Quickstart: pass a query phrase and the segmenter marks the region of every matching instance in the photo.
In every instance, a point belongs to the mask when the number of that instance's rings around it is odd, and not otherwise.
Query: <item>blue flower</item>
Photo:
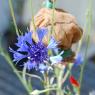
[[[18,48],[15,52],[12,48],[8,48],[11,50],[9,51],[13,53],[14,62],[15,61],[17,63],[24,59],[27,59],[26,63],[25,61],[24,64],[27,68],[28,70],[32,70],[30,69],[35,68],[37,70],[39,70],[43,72],[47,67],[46,65],[46,61],[50,61],[49,60],[54,63],[56,63],[62,60],[61,55],[60,53],[57,57],[56,55],[54,60],[54,58],[49,56],[48,53],[49,50],[55,48],[53,49],[57,49],[57,43],[53,37],[52,36],[47,47],[42,41],[43,37],[47,34],[48,30],[45,28],[37,28],[36,33],[37,31],[38,38],[38,42],[34,42],[32,38],[32,32],[28,32],[24,34],[26,35],[22,35],[17,38],[18,42],[15,44]]]
[[[47,48],[53,49],[57,49],[57,44],[59,44],[55,41],[54,37],[51,37],[50,42]]]
[[[52,65],[60,62],[63,60],[62,56],[61,56],[64,52],[63,50],[59,55],[50,57],[50,59],[52,63]]]
[[[76,58],[74,62],[74,66],[77,66],[82,64],[83,62],[83,56],[79,54],[76,56]]]

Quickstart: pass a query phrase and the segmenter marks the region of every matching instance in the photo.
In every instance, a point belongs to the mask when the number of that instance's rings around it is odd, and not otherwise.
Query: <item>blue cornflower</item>
[[[14,53],[13,54],[14,61],[17,63],[24,59],[27,59],[26,63],[25,61],[24,63],[28,70],[32,69],[33,68],[37,69],[38,70],[43,71],[47,69],[46,61],[50,61],[49,60],[53,63],[56,63],[62,60],[61,54],[58,54],[60,55],[50,57],[48,54],[48,51],[51,49],[57,49],[57,43],[53,37],[52,36],[47,47],[42,41],[43,37],[47,34],[48,30],[45,28],[37,28],[36,33],[37,31],[38,38],[38,42],[34,42],[32,38],[32,32],[28,32],[24,34],[26,35],[22,35],[17,38],[18,41],[15,45],[19,48],[15,51],[11,48],[10,47],[10,52]]]
[[[79,53],[76,57],[76,58],[74,62],[74,66],[77,66],[82,64],[83,62],[83,56],[80,54]]]

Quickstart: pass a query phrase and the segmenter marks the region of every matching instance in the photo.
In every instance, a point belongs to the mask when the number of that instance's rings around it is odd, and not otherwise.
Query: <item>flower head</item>
[[[76,56],[76,58],[74,62],[74,66],[77,66],[82,64],[83,62],[83,56],[79,54]]]
[[[51,37],[50,41],[47,47],[42,41],[43,38],[46,34],[48,32],[46,28],[38,28],[36,32],[37,32],[38,38],[39,39],[38,42],[34,42],[32,38],[32,32],[28,32],[24,34],[26,35],[22,35],[17,38],[18,42],[17,41],[16,46],[19,48],[15,51],[11,48],[10,47],[10,52],[14,53],[13,54],[14,61],[17,63],[24,59],[27,59],[26,63],[25,61],[24,63],[28,70],[32,69],[33,68],[37,69],[38,71],[38,69],[42,71],[46,69],[47,67],[45,62],[49,60],[51,60],[52,63],[52,58],[50,58],[48,54],[48,50],[52,49],[57,48],[57,42],[53,39],[55,38]],[[59,57],[61,57],[61,55],[58,55],[58,57],[56,56],[57,60],[55,61],[58,62],[62,60],[62,59]]]

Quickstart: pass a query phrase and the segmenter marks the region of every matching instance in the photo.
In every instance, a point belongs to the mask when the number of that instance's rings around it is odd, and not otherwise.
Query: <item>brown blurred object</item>
[[[37,13],[37,14],[34,18],[35,26],[38,27],[47,27],[49,29],[49,33],[48,34],[44,39],[45,40],[43,40],[45,44],[48,44],[48,40],[46,39],[49,39],[52,26],[52,22],[54,25],[54,30],[56,31],[52,32],[52,34],[58,42],[60,42],[59,46],[64,49],[66,49],[71,48],[72,44],[78,42],[80,39],[83,33],[82,30],[78,25],[76,21],[75,17],[65,11],[61,9],[55,9],[54,12],[54,22],[52,21],[53,19],[52,20],[53,9],[43,8]],[[30,26],[30,30],[33,30],[33,26],[31,21]],[[37,41],[37,36],[36,38],[34,34],[33,38],[35,38],[33,39]]]
[[[39,11],[34,18],[34,22],[36,27],[47,27],[49,31],[47,35],[44,37],[43,42],[47,45],[48,45],[48,41],[50,37],[50,35],[53,35],[56,40],[56,41],[60,42],[59,47],[63,49],[64,50],[70,49],[72,45],[73,44],[79,41],[83,33],[82,29],[80,27],[77,23],[76,18],[69,13],[61,9],[56,9],[58,8],[54,9],[47,8],[43,8],[39,10]],[[36,32],[33,32],[33,39],[37,42],[38,40]],[[31,32],[33,29],[33,24],[31,20],[30,27]],[[53,27],[54,30],[51,33],[51,31]],[[54,12],[54,16],[53,18],[53,14]],[[55,25],[54,26],[54,27],[51,26]]]

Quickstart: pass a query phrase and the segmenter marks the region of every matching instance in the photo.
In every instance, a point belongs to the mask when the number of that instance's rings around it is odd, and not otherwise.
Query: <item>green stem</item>
[[[48,89],[50,85],[49,77],[47,71],[45,74],[44,72],[44,76],[45,84],[44,85],[45,89]],[[51,95],[49,93],[51,92],[47,91],[46,94],[47,95]]]
[[[27,81],[28,87],[30,90],[31,91],[33,91],[33,88],[31,82],[32,81],[31,77],[28,77]]]
[[[0,33],[0,53],[2,52],[1,49],[2,51],[1,47],[1,43],[2,35]]]
[[[14,66],[8,54],[4,53],[2,49],[3,54],[2,54],[6,60],[13,70],[14,72],[17,76],[25,88],[29,95],[30,91],[27,86],[25,82],[23,80],[20,75],[17,71],[17,70]]]
[[[87,44],[84,56],[84,63],[82,67],[81,66],[80,79],[80,90],[81,90],[82,81],[83,77],[84,69],[87,62],[87,58],[88,50],[90,39],[90,33],[92,30],[92,0],[89,0],[89,6],[87,14],[87,19],[86,17],[87,21],[87,37],[86,38]],[[81,91],[79,91],[79,92],[80,92]]]
[[[9,5],[11,14],[13,21],[16,32],[16,33],[19,37],[19,32],[17,26],[14,13],[12,2],[12,0],[9,0]]]
[[[83,40],[83,36],[79,42],[77,50],[76,55],[78,55],[81,49],[82,44]]]
[[[34,30],[32,31],[36,31],[36,28],[34,18],[33,6],[32,5],[32,0],[30,0],[30,7],[32,14],[32,23]]]
[[[52,19],[52,25],[51,30],[51,34],[54,33],[55,33],[54,27],[55,17],[55,12],[54,14],[55,8],[55,2],[53,2],[53,6]]]
[[[26,66],[25,64],[23,70],[22,75],[23,81],[25,84],[26,86],[27,84],[26,77],[25,73],[26,75]]]
[[[43,81],[43,79],[42,78],[38,76],[33,74],[25,73],[25,75],[26,75],[32,78],[32,77],[35,78],[39,79],[42,83]],[[20,71],[16,71],[21,74],[24,72]]]
[[[47,88],[49,89],[41,90],[36,90],[30,93],[30,95],[37,95],[50,91],[57,90],[57,88]],[[49,93],[49,95],[50,95],[50,94]]]
[[[71,72],[72,66],[73,68],[73,63],[69,63],[67,64],[71,64],[71,65],[64,76],[62,80],[62,84],[64,84],[64,83],[67,79]]]
[[[57,83],[58,90],[57,91],[57,95],[63,95],[62,90],[62,85],[61,81],[62,83],[63,74],[64,70],[62,68],[59,72],[59,75],[57,79],[58,80]]]
[[[57,86],[56,95],[64,95],[62,88],[62,83],[64,72],[65,67],[63,66],[64,67],[56,66],[55,65],[54,74],[55,72],[55,76],[57,80],[56,88]]]

